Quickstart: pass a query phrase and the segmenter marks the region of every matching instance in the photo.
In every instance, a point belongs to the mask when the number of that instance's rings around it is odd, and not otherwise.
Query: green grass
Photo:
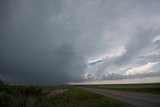
[[[107,98],[98,94],[88,91],[84,90],[83,88],[79,88],[79,86],[49,86],[45,87],[41,86],[37,87],[37,86],[14,85],[11,85],[6,83],[2,81],[0,81],[0,107],[122,107],[129,106],[121,102]],[[108,89],[114,90],[125,91],[148,93],[160,93],[160,84],[124,84],[122,85],[94,85],[80,86],[83,87],[90,87]],[[67,91],[63,90],[67,89]]]
[[[73,88],[67,91],[66,94],[71,98],[73,99],[70,99],[74,101],[76,105],[73,107],[123,107],[126,105],[120,102],[111,100],[112,99],[107,99],[107,98],[92,92],[87,91],[76,87],[74,88]]]
[[[106,85],[87,85],[82,87],[86,87],[97,88],[106,89],[115,90],[120,91],[135,92],[140,93],[155,94],[160,94],[160,83],[153,83],[151,84],[120,84]]]
[[[38,87],[34,86],[10,85],[0,81],[0,107],[122,107],[126,105],[123,103],[109,99],[106,98],[100,95],[84,90],[80,88],[71,86],[67,87],[63,86],[62,88],[58,87],[59,88],[51,87]],[[63,91],[66,87],[68,89],[67,91]],[[63,89],[63,90],[61,90],[59,89]],[[55,90],[57,90],[58,88],[58,91]]]

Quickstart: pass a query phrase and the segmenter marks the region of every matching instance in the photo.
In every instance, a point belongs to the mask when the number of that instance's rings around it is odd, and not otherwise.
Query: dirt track
[[[97,93],[110,98],[113,99],[123,102],[127,104],[129,104],[135,107],[160,107],[160,95],[158,95],[144,94],[138,93],[124,92],[120,91],[110,90],[103,89],[89,88],[83,88],[83,89]]]

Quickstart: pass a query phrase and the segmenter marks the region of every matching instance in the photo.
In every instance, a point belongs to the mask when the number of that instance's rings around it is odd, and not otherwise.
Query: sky
[[[160,82],[160,14],[160,0],[1,0],[0,3],[0,78],[16,83],[27,84],[56,84],[81,83],[93,81],[110,81],[111,84],[112,81],[125,80],[129,81],[132,80],[141,79],[145,82],[155,80]],[[149,80],[144,79],[145,78],[149,78]]]

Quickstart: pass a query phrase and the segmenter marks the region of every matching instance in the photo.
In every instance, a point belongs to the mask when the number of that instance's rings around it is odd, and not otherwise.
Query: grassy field
[[[106,85],[96,85],[66,86],[33,86],[17,85],[13,85],[5,83],[2,81],[0,81],[0,107],[126,107],[126,104],[104,97],[95,93],[93,93],[85,90],[84,89],[79,87],[85,87],[100,88],[114,90],[125,91],[138,92],[145,93],[160,94],[160,85],[159,83],[155,84],[126,84]]]
[[[126,105],[122,103],[117,101],[114,101],[110,99],[108,99],[100,95],[90,92],[84,90],[80,88],[74,86],[70,86],[52,87],[44,87],[28,86],[24,86],[10,85],[0,81],[0,107],[123,107]]]
[[[87,87],[98,88],[107,89],[121,91],[136,92],[141,93],[156,94],[160,94],[160,83],[152,83],[148,84],[119,84],[105,85],[84,85],[81,87]]]
[[[125,105],[126,104],[116,101],[114,101],[108,98],[107,100],[107,98],[102,96],[95,93],[90,92],[76,87],[71,89],[66,93],[66,94],[71,97],[72,97],[72,101],[75,101],[76,106],[75,104],[74,107],[124,107]]]

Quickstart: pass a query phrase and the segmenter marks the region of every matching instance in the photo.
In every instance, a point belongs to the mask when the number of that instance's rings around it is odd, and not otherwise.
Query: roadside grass
[[[95,93],[81,89],[81,88],[76,87],[74,88],[73,88],[67,91],[66,94],[70,96],[71,96],[72,100],[74,100],[75,104],[77,104],[77,106],[75,105],[74,107],[123,107],[127,105],[118,101],[112,100],[110,99]]]
[[[61,90],[60,88],[55,89],[55,87],[45,88],[33,86],[32,86],[12,85],[4,83],[0,81],[0,107],[123,107],[126,105],[122,103],[117,101],[112,100],[102,96],[95,93],[90,92],[77,87],[70,86],[65,88],[64,86]]]
[[[119,91],[134,92],[140,93],[153,94],[160,94],[160,83],[154,83],[150,84],[120,84],[106,85],[87,85],[82,87],[98,88],[104,89],[115,90]]]
[[[99,88],[115,90],[124,91],[128,91],[146,93],[160,93],[160,84],[142,84],[134,85],[136,84],[124,85],[96,85],[88,86],[90,85],[84,86],[57,86],[51,86],[47,87],[41,86],[35,86],[15,85],[11,85],[6,83],[2,81],[0,81],[0,107],[123,107],[130,106],[121,102],[107,98],[96,93],[85,90],[79,87],[88,87]]]

